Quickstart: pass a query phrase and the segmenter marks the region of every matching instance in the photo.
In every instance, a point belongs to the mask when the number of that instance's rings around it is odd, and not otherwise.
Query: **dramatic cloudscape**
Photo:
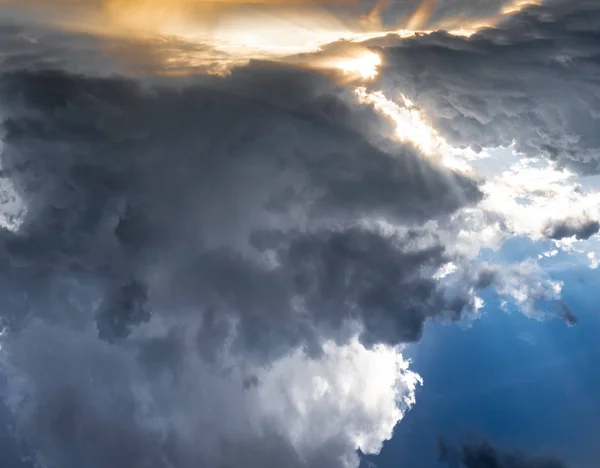
[[[0,466],[8,468],[393,468],[597,468],[600,463],[600,379],[596,378],[600,250],[600,10],[598,0],[255,0],[0,0]]]

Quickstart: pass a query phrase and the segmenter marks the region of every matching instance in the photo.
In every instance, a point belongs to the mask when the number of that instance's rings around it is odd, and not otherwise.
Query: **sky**
[[[600,255],[600,6],[596,0],[376,0],[176,0],[0,0],[0,466],[13,468],[597,468],[600,461],[600,376],[597,372],[599,317]]]

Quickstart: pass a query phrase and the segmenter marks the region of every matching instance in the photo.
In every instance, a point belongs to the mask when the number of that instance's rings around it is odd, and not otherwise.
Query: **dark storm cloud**
[[[451,468],[566,468],[567,466],[564,462],[554,457],[548,456],[531,455],[521,451],[503,451],[488,442],[465,444],[457,448],[449,445],[441,439],[439,446],[439,457],[440,461],[444,462]]]
[[[548,226],[545,231],[545,235],[549,238],[557,240],[573,237],[579,240],[585,240],[598,233],[600,229],[600,224],[598,221],[589,219],[568,219],[558,222],[556,222]]]
[[[455,145],[469,145],[475,148],[488,146],[509,145],[515,140],[517,150],[532,156],[544,155],[585,172],[598,172],[600,135],[597,129],[600,123],[600,37],[597,26],[600,19],[600,11],[596,1],[579,0],[548,2],[546,6],[533,7],[503,21],[496,28],[483,30],[469,38],[451,36],[441,33],[401,41],[397,47],[389,47],[383,50],[386,62],[381,83],[386,87],[402,91],[424,108],[436,127]]]
[[[9,357],[5,368],[12,386],[24,381],[24,389],[9,393],[28,397],[13,406],[18,438],[31,444],[47,467],[150,467],[255,466],[268,459],[272,466],[344,467],[341,459],[357,447],[342,435],[299,455],[275,426],[273,438],[258,434],[247,424],[244,400],[262,384],[253,374],[229,377],[222,355],[242,356],[247,365],[266,365],[301,345],[318,357],[324,338],[347,342],[350,323],[360,323],[364,344],[416,341],[427,318],[443,315],[455,318],[474,307],[469,285],[450,297],[432,274],[449,259],[440,240],[423,234],[422,223],[442,219],[481,197],[475,181],[432,164],[411,148],[399,146],[383,137],[390,126],[371,109],[355,104],[353,95],[318,74],[258,62],[225,78],[204,78],[157,88],[125,77],[98,78],[65,72],[30,70],[4,74],[0,80],[3,180],[11,184],[27,210],[17,231],[1,231],[0,286],[3,297],[2,322],[10,331],[2,344]],[[402,227],[391,233],[375,223],[383,220]],[[139,335],[157,329],[155,337]],[[234,379],[228,388],[221,380]],[[188,437],[202,433],[201,441]]]
[[[389,240],[376,233],[345,227],[367,217],[387,219],[410,226],[440,217],[479,197],[475,182],[429,164],[410,149],[380,145],[373,126],[384,123],[373,114],[344,100],[343,92],[312,74],[259,65],[237,73],[226,81],[177,89],[147,89],[126,79],[97,79],[57,72],[28,72],[5,75],[0,82],[4,121],[3,169],[28,209],[18,234],[5,233],[6,275],[16,279],[28,290],[27,300],[15,299],[22,308],[39,310],[31,305],[39,298],[55,309],[72,288],[87,288],[90,302],[100,301],[97,318],[102,334],[126,335],[127,322],[148,318],[148,300],[166,301],[167,289],[148,284],[156,269],[175,277],[173,288],[190,283],[191,290],[174,296],[178,301],[219,302],[224,300],[234,310],[280,310],[302,287],[287,281],[308,258],[320,263],[316,251],[342,268],[331,273],[344,275],[344,255],[356,254],[351,281],[376,272],[390,258],[407,265],[389,278],[380,274],[369,288],[389,288],[376,281],[403,281],[414,277],[416,291],[424,284],[413,274],[415,262],[439,266],[444,260],[442,246],[417,252],[417,258],[386,245]],[[287,257],[272,271],[258,263],[248,236],[257,231],[278,231],[280,236],[262,236],[263,241],[283,237],[283,254],[272,245],[261,245]],[[329,277],[324,277],[309,292],[346,302],[348,293],[363,291],[365,287],[349,283],[345,289],[327,291]],[[424,314],[419,321],[405,323],[412,331],[397,331],[400,338],[416,339]],[[299,221],[313,227],[305,232],[286,233]],[[274,293],[269,287],[274,281],[282,284]],[[304,257],[293,252],[303,244]],[[56,285],[57,278],[73,284]],[[436,285],[427,283],[430,294]]]

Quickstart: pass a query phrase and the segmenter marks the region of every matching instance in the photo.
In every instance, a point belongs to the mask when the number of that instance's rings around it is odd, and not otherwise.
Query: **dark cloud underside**
[[[600,229],[600,223],[597,221],[589,219],[580,220],[572,219],[568,219],[561,222],[558,222],[548,226],[545,232],[546,236],[552,239],[558,240],[571,237],[574,237],[579,240],[585,240],[598,233]]]
[[[444,261],[443,246],[403,253],[402,243],[365,228],[347,228],[363,219],[386,219],[410,226],[443,216],[480,195],[473,181],[431,165],[410,149],[378,145],[373,122],[382,122],[373,114],[345,101],[340,91],[314,75],[259,65],[240,72],[226,82],[175,89],[146,89],[126,79],[96,79],[56,72],[29,72],[5,75],[0,82],[4,105],[4,171],[28,209],[18,234],[5,233],[6,273],[28,289],[27,302],[14,298],[19,308],[32,309],[36,300],[50,304],[60,300],[56,278],[71,277],[88,284],[91,296],[103,302],[98,312],[103,334],[108,323],[114,323],[113,335],[124,335],[127,320],[136,321],[146,318],[145,301],[172,301],[164,297],[171,286],[180,288],[176,301],[189,307],[225,304],[238,314],[240,309],[284,312],[286,303],[297,294],[347,301],[351,291],[368,296],[370,290],[390,281],[418,290],[426,286],[425,299],[432,297],[435,284],[420,279],[413,262],[437,267]],[[258,253],[248,240],[260,232],[262,250],[272,250],[282,256],[279,267],[269,269],[256,260]],[[423,318],[434,310],[406,323],[413,331],[397,335],[415,340]],[[309,267],[317,271],[331,258],[331,273],[320,278],[298,271]],[[371,278],[390,257],[398,262],[397,270]],[[342,290],[335,283],[335,275],[348,278]],[[148,284],[160,272],[162,286]],[[330,313],[348,315],[342,304]],[[405,306],[389,304],[401,317]],[[274,295],[267,285],[281,283]],[[359,296],[351,301],[366,304],[369,300]],[[298,222],[312,226],[298,231]],[[378,258],[378,249],[388,250]],[[112,317],[116,308],[121,317]]]

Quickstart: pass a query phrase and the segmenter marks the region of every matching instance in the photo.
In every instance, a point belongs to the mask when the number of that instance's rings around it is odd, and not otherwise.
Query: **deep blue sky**
[[[564,281],[563,298],[579,319],[579,325],[571,328],[557,318],[542,322],[530,319],[519,313],[505,313],[494,297],[486,297],[485,314],[468,329],[452,324],[430,323],[421,342],[409,348],[406,354],[413,359],[413,368],[423,376],[424,385],[417,394],[417,403],[396,428],[393,439],[386,443],[381,455],[371,459],[379,468],[394,467],[429,468],[437,466],[436,436],[442,435],[452,442],[458,443],[488,439],[502,448],[553,454],[562,458],[570,466],[581,468],[597,468],[600,451],[600,376],[598,371],[600,320],[597,291],[600,287],[600,271],[584,266],[567,271],[556,269],[551,276]],[[517,240],[508,244],[497,257],[520,259],[532,253],[532,248],[522,249],[527,242]],[[552,263],[561,264],[560,255],[554,258]]]

